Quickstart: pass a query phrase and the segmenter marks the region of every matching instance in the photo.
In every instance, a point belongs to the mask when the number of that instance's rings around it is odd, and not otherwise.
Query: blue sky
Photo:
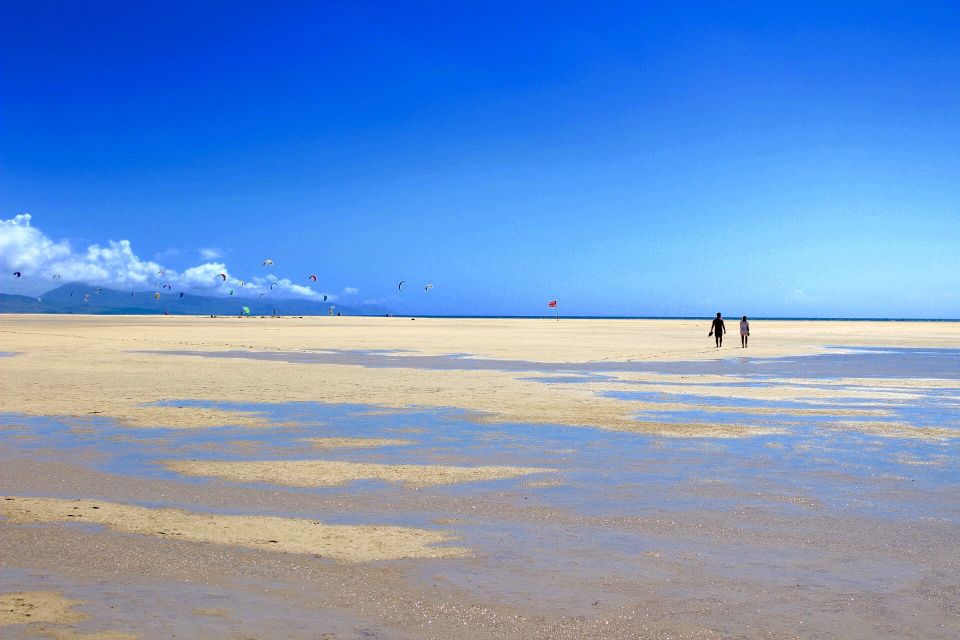
[[[241,279],[287,278],[289,296],[322,290],[347,302],[370,300],[407,313],[543,314],[553,298],[566,314],[816,316],[960,317],[960,4],[952,3],[449,3],[215,3],[0,3],[0,221],[0,263],[29,272],[21,280],[0,274],[0,291],[26,291],[46,287],[48,259],[88,275],[94,259],[106,284],[129,285],[158,265],[200,290],[213,264]],[[31,233],[10,220],[30,212]],[[51,242],[55,252],[36,251],[30,242]],[[110,241],[130,243],[104,259]],[[399,296],[395,284],[403,278],[414,286]]]

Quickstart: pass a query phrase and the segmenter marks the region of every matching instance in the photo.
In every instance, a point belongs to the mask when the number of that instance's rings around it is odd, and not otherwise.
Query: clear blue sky
[[[275,273],[300,283],[316,272],[325,290],[360,289],[340,300],[378,300],[399,312],[467,314],[544,314],[547,300],[558,299],[566,314],[856,316],[959,317],[960,308],[960,3],[751,3],[283,2],[28,2],[0,4],[0,220],[30,211],[34,228],[82,253],[89,244],[128,239],[138,257],[180,271],[203,262],[200,249],[215,249],[232,274],[252,279],[266,256],[275,259]],[[395,283],[410,280],[412,289],[398,297]]]

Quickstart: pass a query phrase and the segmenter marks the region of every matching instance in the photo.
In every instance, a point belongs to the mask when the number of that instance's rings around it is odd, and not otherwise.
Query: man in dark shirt
[[[722,346],[722,335],[726,332],[725,325],[720,312],[718,312],[716,316],[712,321],[711,330],[708,336],[712,334],[715,338],[716,347],[718,348]]]

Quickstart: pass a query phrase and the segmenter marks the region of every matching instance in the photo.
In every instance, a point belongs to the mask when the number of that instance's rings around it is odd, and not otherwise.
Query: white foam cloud
[[[359,289],[355,287],[345,287],[343,290],[343,294],[346,295],[354,295],[359,293]]]
[[[278,297],[320,299],[324,296],[307,286],[296,284],[289,279],[271,276],[254,278],[241,288],[234,283],[242,276],[232,276],[225,263],[215,260],[221,253],[215,249],[201,249],[201,255],[210,256],[204,263],[189,267],[180,272],[154,261],[140,259],[129,240],[110,240],[103,244],[92,244],[83,251],[75,251],[67,240],[53,240],[31,224],[32,216],[26,213],[7,220],[0,220],[0,270],[0,281],[8,290],[35,295],[61,283],[72,281],[120,289],[151,289],[156,285],[168,283],[181,290],[200,290],[204,293],[228,295],[231,288],[238,296],[253,297],[265,292]],[[22,278],[11,278],[13,271],[22,272]],[[218,276],[226,273],[227,282]],[[277,283],[271,291],[271,282]]]

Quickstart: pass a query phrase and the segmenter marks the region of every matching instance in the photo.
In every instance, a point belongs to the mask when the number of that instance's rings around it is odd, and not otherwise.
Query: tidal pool
[[[214,358],[265,360],[301,363],[356,365],[377,368],[402,368],[453,370],[486,370],[594,375],[612,372],[626,372],[689,375],[717,375],[804,378],[923,378],[960,379],[960,349],[939,348],[870,348],[832,347],[827,353],[777,358],[757,358],[742,356],[700,361],[614,361],[563,363],[516,360],[501,360],[473,357],[468,354],[426,355],[411,355],[406,352],[394,352],[351,350],[297,351],[272,352],[268,351],[187,351],[179,350],[142,352],[158,355],[191,356]]]
[[[957,379],[959,350],[863,349],[807,357],[710,363],[611,363],[575,365],[511,364],[545,382],[616,383],[610,372],[690,373],[690,392],[598,391],[648,406],[637,418],[671,422],[743,422],[780,428],[783,433],[733,439],[663,437],[551,424],[487,424],[461,409],[302,402],[211,402],[187,398],[163,403],[167,407],[199,407],[258,414],[265,427],[129,428],[108,417],[42,417],[0,413],[0,489],[8,495],[94,498],[147,507],[176,507],[208,513],[314,518],[329,524],[389,524],[449,531],[470,556],[403,562],[404,587],[469,595],[499,611],[569,616],[572,621],[600,613],[629,630],[638,610],[659,611],[669,623],[697,621],[723,634],[760,637],[758,629],[789,635],[874,637],[879,633],[918,637],[956,637],[960,572],[960,445],[956,390],[910,386],[911,399],[866,400],[846,396],[842,387],[829,399],[728,398],[704,395],[696,374],[731,373],[762,389],[781,383],[770,380],[884,377]],[[173,471],[165,462],[280,462],[318,460],[381,465],[499,466],[552,469],[539,474],[419,487],[368,478],[328,487],[292,486],[281,478],[263,482],[188,476]],[[216,547],[220,571],[249,577],[260,570],[282,593],[302,593],[308,564]],[[942,438],[909,438],[833,428],[853,411],[879,409],[887,413],[869,420],[917,429],[936,427],[948,433]],[[372,353],[361,356],[371,366],[501,367],[501,362]],[[361,596],[384,567],[339,578]],[[137,544],[163,555],[167,540],[143,542],[127,534],[110,539],[125,549]],[[357,354],[347,352],[316,356],[353,364]],[[61,526],[60,531],[107,535],[94,527]],[[381,446],[349,447],[351,439],[375,439]],[[209,357],[263,357],[238,351]],[[315,438],[343,445],[318,447]],[[218,596],[234,587],[217,585]]]

